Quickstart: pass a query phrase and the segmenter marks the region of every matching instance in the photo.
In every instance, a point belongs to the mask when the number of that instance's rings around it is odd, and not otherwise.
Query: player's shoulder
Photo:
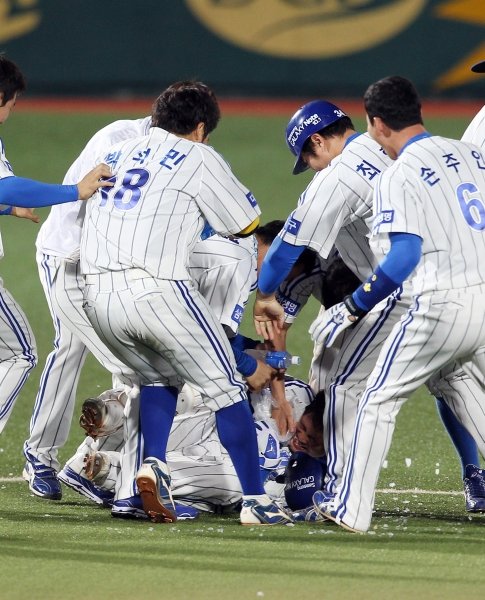
[[[380,145],[366,132],[351,138],[342,151],[340,164],[341,168],[345,167],[349,167],[353,170],[360,168],[365,171],[365,165],[375,165],[378,169],[386,168],[393,162]]]
[[[107,125],[98,131],[91,139],[92,142],[97,142],[101,140],[109,142],[113,144],[124,140],[143,136],[149,134],[151,122],[151,117],[144,117],[146,118],[127,120],[129,119],[123,119],[115,121]]]

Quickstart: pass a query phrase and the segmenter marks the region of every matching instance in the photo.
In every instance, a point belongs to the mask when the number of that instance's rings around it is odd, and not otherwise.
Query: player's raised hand
[[[351,314],[344,302],[340,302],[329,309],[322,313],[314,320],[309,329],[312,340],[316,343],[320,343],[327,347],[331,347],[336,338],[347,328],[356,322],[358,318]]]
[[[115,184],[110,179],[112,175],[110,168],[106,164],[101,163],[85,175],[85,177],[77,184],[80,200],[87,200],[101,187],[111,187]]]
[[[39,223],[40,220],[39,215],[35,214],[34,209],[30,208],[18,207],[12,207],[12,216],[15,216],[19,218],[25,218],[34,222],[35,223]]]
[[[273,340],[277,334],[281,332],[284,319],[284,311],[282,307],[276,299],[274,295],[270,296],[262,296],[258,290],[253,309],[253,316],[256,333],[266,340]]]

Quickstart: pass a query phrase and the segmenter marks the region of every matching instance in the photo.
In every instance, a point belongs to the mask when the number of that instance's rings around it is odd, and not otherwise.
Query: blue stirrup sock
[[[216,412],[216,424],[221,443],[227,451],[232,461],[241,485],[243,495],[261,495],[265,493],[260,474],[259,457],[256,432],[248,401],[240,401],[235,404],[221,409]]]
[[[140,427],[144,442],[144,458],[149,457],[154,457],[166,462],[166,449],[171,428],[176,411],[178,392],[177,387],[149,386],[142,386],[140,393]]]
[[[455,448],[461,463],[462,473],[464,479],[467,465],[473,465],[480,466],[480,461],[477,446],[475,441],[468,431],[458,420],[446,402],[441,398],[436,398],[436,405],[441,419]]]

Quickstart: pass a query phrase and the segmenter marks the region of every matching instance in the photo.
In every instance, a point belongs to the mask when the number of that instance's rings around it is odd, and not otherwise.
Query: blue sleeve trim
[[[6,208],[2,209],[0,207],[0,215],[9,215],[12,213],[13,207],[11,206],[7,206]]]
[[[260,342],[259,340],[255,340],[238,333],[238,334],[230,338],[230,344],[235,352],[236,349],[242,351],[255,348]]]
[[[258,279],[258,287],[263,294],[271,294],[275,292],[281,283],[285,280],[301,253],[305,250],[306,246],[295,246],[284,241],[278,237],[273,241],[263,261]]]
[[[422,238],[416,235],[407,233],[390,233],[389,237],[391,242],[391,248],[386,257],[376,269],[372,276],[357,289],[352,295],[355,304],[363,310],[368,311],[398,288],[408,277],[416,267],[420,260],[421,254]]]
[[[253,357],[237,348],[233,349],[236,361],[236,365],[239,372],[245,377],[253,375],[257,368],[257,360]]]
[[[49,206],[78,200],[79,193],[76,185],[65,185],[47,184],[24,178],[13,176],[0,179],[0,204],[29,208],[33,208]]]

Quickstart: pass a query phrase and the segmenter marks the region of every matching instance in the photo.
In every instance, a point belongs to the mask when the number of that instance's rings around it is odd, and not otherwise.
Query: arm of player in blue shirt
[[[367,312],[399,287],[409,276],[417,266],[421,258],[422,238],[416,235],[408,233],[390,233],[389,237],[391,244],[390,250],[386,257],[377,267],[373,274],[352,294],[352,298],[357,308]]]
[[[4,205],[28,208],[33,208],[44,207],[78,200],[79,196],[79,191],[77,185],[65,185],[49,184],[15,176],[11,176],[0,179],[0,205]],[[0,214],[10,214],[12,208],[0,211]]]
[[[264,294],[271,294],[275,292],[281,283],[285,280],[301,253],[305,250],[306,246],[295,246],[288,243],[277,237],[272,243],[263,261],[258,278],[258,288]]]

